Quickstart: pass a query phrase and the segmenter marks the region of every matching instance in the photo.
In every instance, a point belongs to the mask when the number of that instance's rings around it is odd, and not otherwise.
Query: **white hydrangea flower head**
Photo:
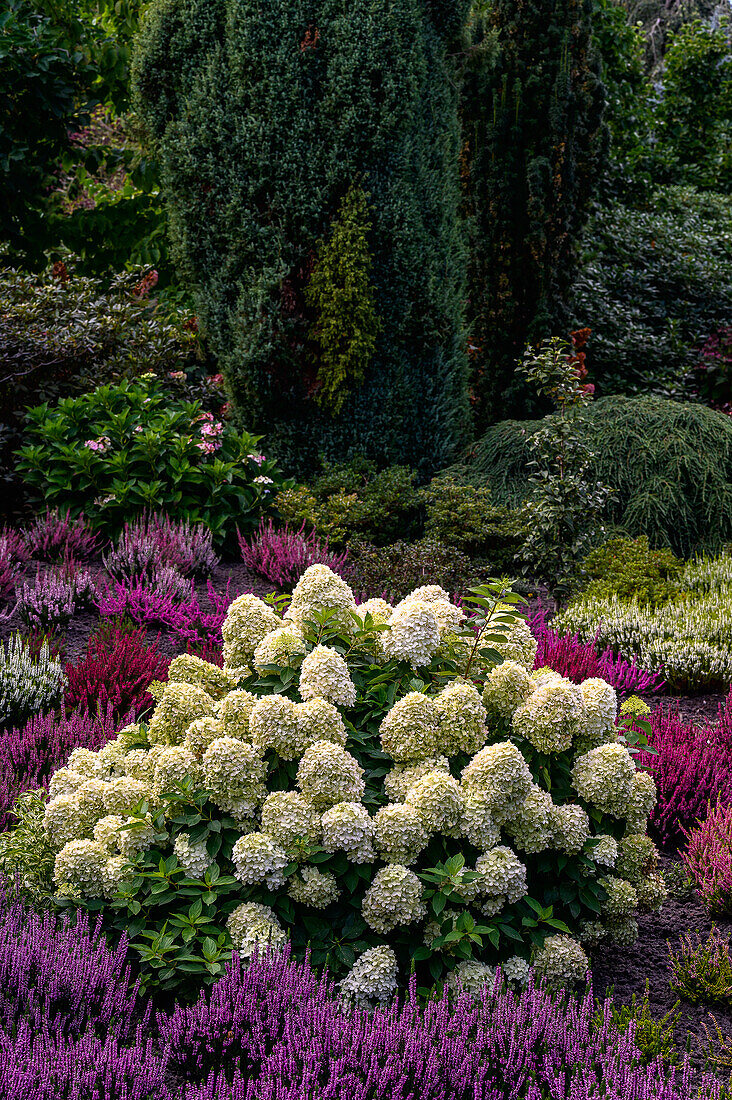
[[[188,832],[182,832],[176,837],[173,847],[173,851],[177,858],[179,864],[183,869],[188,877],[199,880],[203,878],[206,872],[213,862],[207,851],[206,840],[191,844]]]
[[[535,854],[551,847],[554,838],[553,821],[553,811],[554,807],[550,794],[533,785],[518,811],[503,827],[512,837],[516,848],[527,853]]]
[[[581,945],[569,936],[560,934],[547,937],[542,948],[534,958],[534,970],[550,989],[561,990],[586,981],[590,966],[588,958]]]
[[[636,833],[645,831],[649,815],[657,803],[657,791],[654,779],[650,773],[645,771],[636,771],[633,777],[630,794],[626,809],[627,827],[630,832]]]
[[[269,951],[277,952],[282,950],[286,943],[287,937],[271,907],[253,902],[245,902],[236,908],[229,917],[227,925],[234,949],[244,958],[250,958],[255,954],[263,954]]]
[[[635,885],[639,909],[645,912],[656,912],[661,908],[668,898],[668,890],[662,875],[656,872],[647,875]]]
[[[187,683],[199,686],[214,699],[219,699],[236,686],[236,679],[228,672],[214,664],[208,662],[193,654],[179,654],[173,659],[168,670],[168,680]]]
[[[614,688],[601,678],[591,678],[584,681],[580,686],[585,708],[585,716],[584,737],[595,738],[597,744],[603,743],[608,733],[614,734],[618,708],[617,694]]]
[[[414,863],[428,842],[428,835],[423,826],[421,818],[416,809],[402,802],[381,807],[373,817],[373,837],[375,846],[380,856],[385,862],[402,864],[406,866]]]
[[[107,766],[104,760],[99,757],[98,753],[85,748],[78,747],[72,750],[67,763],[67,767],[70,771],[83,776],[88,779],[106,779]]]
[[[43,825],[49,841],[54,848],[61,849],[68,843],[81,837],[84,827],[78,804],[75,795],[60,795],[47,802],[45,809]]]
[[[288,856],[279,844],[268,834],[260,832],[251,832],[240,837],[233,846],[232,857],[235,867],[235,876],[246,886],[265,885],[272,892],[285,884],[284,870],[289,862]]]
[[[301,632],[306,621],[312,621],[315,614],[326,612],[334,612],[334,621],[343,631],[351,632],[354,624],[352,614],[358,612],[353,592],[344,580],[324,564],[318,563],[311,566],[303,573],[294,589],[287,615]]]
[[[540,752],[548,754],[560,753],[569,749],[574,739],[584,727],[585,721],[584,703],[579,688],[568,680],[541,683],[513,715],[512,726],[517,736],[526,740]]]
[[[505,981],[510,985],[520,989],[525,987],[528,983],[531,975],[531,968],[528,962],[520,956],[512,956],[500,965]]]
[[[561,674],[549,666],[543,666],[530,672],[530,678],[534,688],[548,684],[562,682],[566,679]]]
[[[396,956],[393,950],[385,945],[379,945],[365,951],[356,961],[354,965],[341,984],[341,995],[344,1000],[354,1002],[359,1006],[366,1007],[372,1002],[383,1003],[388,1002],[396,992],[398,972]]]
[[[356,703],[356,689],[350,675],[346,661],[336,650],[323,645],[317,645],[303,660],[300,672],[299,689],[301,697],[305,701],[320,697],[333,704],[348,708]]]
[[[321,820],[318,811],[296,791],[278,791],[269,794],[262,805],[261,818],[262,831],[273,837],[277,843],[287,850],[301,842],[312,846],[319,842],[321,834]]]
[[[125,818],[118,814],[112,814],[101,818],[94,827],[93,834],[93,839],[100,844],[110,853],[118,852],[120,840],[120,828],[125,824]]]
[[[102,873],[109,857],[108,849],[94,840],[82,839],[67,842],[56,857],[54,867],[54,882],[58,888],[69,886],[81,892],[87,898],[101,897],[103,888]]]
[[[585,801],[591,803],[603,812],[618,818],[626,816],[634,787],[635,767],[633,760],[625,747],[619,744],[604,744],[590,750],[576,759],[572,772],[573,785],[579,796]]]
[[[434,771],[439,771],[449,774],[449,762],[446,756],[434,756],[415,764],[407,763],[395,764],[384,778],[384,793],[391,802],[403,802],[409,789],[422,777]]]
[[[105,815],[106,810],[105,795],[110,785],[100,779],[88,779],[77,791],[75,795],[82,824],[83,835],[90,836],[97,821]]]
[[[579,805],[573,804],[558,806],[552,806],[550,813],[550,821],[552,832],[552,846],[569,855],[579,854],[590,835],[590,827],[589,818],[585,811]]]
[[[118,843],[121,855],[131,862],[135,860],[137,856],[150,849],[158,840],[158,835],[153,827],[151,814],[147,813],[143,818],[131,817],[126,818],[125,824],[129,828],[120,828],[119,839]]]
[[[275,665],[283,667],[289,663],[291,657],[305,652],[305,641],[300,631],[292,624],[287,624],[278,628],[265,636],[254,651],[253,662],[255,670],[262,674],[265,670],[266,666]]]
[[[409,693],[395,703],[384,717],[380,726],[380,735],[382,750],[390,755],[395,761],[414,763],[439,755],[438,748],[440,733],[440,726],[434,700],[419,692],[414,691]]]
[[[189,750],[196,758],[200,758],[213,741],[225,736],[225,728],[223,722],[216,718],[208,717],[194,720],[189,726],[182,746]]]
[[[438,770],[426,774],[416,781],[409,790],[405,798],[405,805],[413,808],[417,813],[427,834],[440,833],[451,836],[457,836],[463,813],[462,793],[459,783],[450,775]]]
[[[68,767],[62,767],[55,772],[52,776],[49,783],[49,800],[53,800],[61,796],[69,796],[74,794],[86,781],[86,777],[70,770]]]
[[[130,815],[141,802],[150,800],[150,788],[143,782],[127,775],[109,781],[103,794],[103,808],[106,814],[118,814],[124,816]]]
[[[365,790],[364,772],[354,757],[342,747],[326,741],[319,741],[305,749],[297,771],[297,784],[306,800],[319,809],[324,810],[340,802],[360,801]]]
[[[471,683],[452,682],[433,701],[439,725],[439,751],[449,757],[459,753],[474,754],[485,745],[487,734],[486,723],[487,713],[479,692]]]
[[[656,866],[658,855],[655,844],[647,835],[640,833],[627,833],[618,843],[618,856],[615,866],[615,872],[620,878],[625,879],[636,885],[650,873]]]
[[[295,703],[287,697],[280,695],[272,695],[260,698],[250,712],[249,721],[252,743],[263,753],[270,748],[284,760],[296,760],[302,752],[300,727]]]
[[[127,774],[127,758],[131,751],[141,751],[128,749],[127,738],[120,735],[106,743],[99,751],[98,755],[106,770],[108,776],[114,774]]]
[[[218,708],[218,718],[223,723],[225,735],[242,740],[251,741],[250,720],[251,714],[258,700],[257,696],[243,689],[238,689],[227,694],[221,701]]]
[[[491,669],[484,686],[483,695],[483,702],[489,715],[506,720],[511,718],[517,709],[525,703],[534,690],[534,685],[524,665],[511,660],[506,660]]]
[[[493,815],[494,804],[492,794],[487,791],[477,788],[463,791],[462,798],[462,815],[460,823],[460,832],[473,846],[485,853],[499,843],[500,837],[500,828]]]
[[[606,927],[606,933],[611,942],[621,947],[631,947],[637,942],[639,931],[638,922],[632,917],[628,917],[624,919],[616,922],[608,923]]]
[[[129,875],[128,859],[121,855],[114,855],[108,858],[101,871],[101,884],[102,896],[109,901],[118,893],[123,882]]]
[[[151,744],[175,745],[183,743],[188,727],[195,719],[215,715],[216,703],[208,693],[196,685],[173,681],[166,684],[161,698],[155,707],[148,729],[148,738]]]
[[[380,597],[376,597],[368,600],[358,606],[357,611],[358,615],[364,620],[368,613],[375,624],[388,624],[393,614],[394,608],[387,601]]]
[[[306,906],[317,909],[325,909],[339,898],[339,892],[335,876],[330,872],[321,872],[316,867],[308,866],[303,866],[300,871],[289,879],[288,886],[288,894],[295,901]]]
[[[598,884],[606,890],[608,897],[601,905],[603,915],[609,923],[614,923],[622,921],[632,916],[638,906],[638,898],[636,890],[631,883],[623,879],[612,876],[606,876],[598,879]]]
[[[347,731],[341,714],[333,704],[320,697],[315,697],[296,705],[296,709],[299,732],[299,741],[300,749],[303,753],[306,748],[318,741],[329,741],[344,747],[347,740]]]
[[[124,774],[136,779],[151,787],[154,782],[155,765],[160,754],[166,750],[161,746],[157,746],[158,751],[140,749],[131,751],[124,756]]]
[[[499,908],[506,902],[512,905],[527,894],[527,869],[512,849],[505,846],[496,846],[476,859],[475,872],[480,876],[476,884],[477,895],[500,902]]]
[[[456,991],[462,991],[472,996],[479,996],[484,989],[492,989],[496,976],[496,968],[475,959],[467,959],[459,962],[447,977],[447,986]]]
[[[251,816],[266,794],[264,784],[267,768],[260,751],[255,745],[229,737],[224,737],[212,742],[204,754],[201,767],[204,785],[211,791],[214,802],[225,811],[241,813],[246,817]]]
[[[596,842],[592,849],[591,856],[595,863],[613,869],[617,860],[618,854],[618,845],[616,839],[607,834],[599,834],[594,838]]]
[[[374,861],[375,854],[372,842],[373,830],[373,820],[364,806],[357,802],[345,801],[336,804],[322,815],[322,844],[325,851],[334,852],[340,850],[344,851],[352,863],[365,863]]]
[[[582,921],[578,930],[577,937],[582,946],[591,950],[596,948],[602,941],[606,939],[608,934],[605,925],[599,921]]]
[[[381,934],[389,933],[397,927],[411,924],[422,919],[426,913],[426,907],[422,899],[423,891],[422,885],[417,875],[408,868],[398,864],[390,864],[377,872],[363,899],[362,906],[362,917],[373,930]]]
[[[201,765],[191,750],[184,745],[180,744],[166,748],[157,756],[154,774],[154,791],[158,794],[170,789],[176,784],[180,784],[190,775],[198,785],[202,779]]]
[[[495,633],[505,634],[505,641],[491,641],[490,646],[500,654],[504,661],[509,660],[514,661],[526,668],[529,672],[533,670],[538,644],[528,625],[523,619],[519,619],[511,626],[496,626]],[[499,604],[497,610],[504,612],[515,612],[515,608],[509,605]]]
[[[412,603],[425,603],[431,606],[439,628],[441,639],[456,632],[460,628],[466,617],[462,609],[453,603],[449,595],[440,585],[426,585],[418,588],[411,592],[397,606],[396,611]]]
[[[464,791],[480,790],[490,794],[493,806],[492,814],[499,825],[513,815],[526,797],[533,784],[530,770],[518,748],[511,742],[505,741],[483,747],[463,769],[461,783]]]
[[[262,600],[252,594],[242,594],[233,601],[222,624],[224,669],[236,675],[234,671],[247,666],[252,659],[256,648],[266,635],[282,627],[282,621],[272,608],[267,606]]]
[[[389,629],[380,633],[379,640],[382,653],[386,660],[396,659],[408,662],[415,669],[422,668],[428,665],[440,646],[440,630],[436,615],[432,604],[414,599],[395,608],[389,623]]]

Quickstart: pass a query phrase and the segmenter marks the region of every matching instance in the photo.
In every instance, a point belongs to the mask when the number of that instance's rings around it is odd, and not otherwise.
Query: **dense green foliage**
[[[470,314],[473,355],[473,396],[482,423],[497,418],[497,412],[517,409],[528,392],[514,377],[514,366],[528,340],[536,340],[564,327],[566,299],[574,271],[577,245],[599,169],[604,139],[602,125],[603,91],[591,45],[591,5],[584,0],[534,0],[519,7],[508,0],[494,0],[484,18],[474,18],[468,30],[470,42],[462,102],[466,204],[472,220]]]
[[[524,511],[494,504],[489,489],[461,483],[450,477],[439,477],[419,491],[426,511],[424,530],[425,536],[449,546],[455,547],[475,558],[479,558],[495,575],[512,574],[516,570],[515,559],[528,533],[530,520]]]
[[[654,547],[668,546],[682,556],[702,547],[716,548],[732,538],[732,418],[701,406],[678,403],[651,396],[632,398],[613,396],[598,400],[586,413],[585,426],[596,454],[592,469],[595,477],[613,490],[605,508],[606,522],[632,535],[646,535]],[[542,421],[504,421],[491,427],[467,454],[463,462],[449,471],[456,476],[477,485],[489,485],[497,502],[515,505],[526,499],[530,435],[538,429]]]
[[[94,393],[61,400],[54,409],[45,404],[28,411],[27,443],[18,453],[18,468],[34,501],[76,515],[83,511],[91,526],[110,535],[121,530],[130,517],[148,510],[165,509],[172,518],[206,523],[219,546],[234,539],[237,526],[245,533],[254,528],[282,481],[273,463],[258,454],[259,437],[238,432],[203,413],[198,403],[172,400],[150,375],[137,380],[97,387]]]
[[[589,325],[593,331],[588,347],[588,364],[592,378],[604,392],[655,392],[679,395],[685,374],[700,360],[700,348],[706,339],[727,324],[732,313],[732,199],[713,193],[701,193],[689,188],[667,187],[654,191],[650,209],[635,209],[615,203],[598,210],[588,228],[586,242],[586,262],[575,283],[574,314],[576,323]]]
[[[414,542],[398,541],[382,547],[356,542],[351,544],[349,581],[355,592],[366,595],[377,594],[391,602],[401,600],[414,589],[427,583],[438,584],[451,594],[463,594],[487,573],[465,553],[455,547],[428,537]]]
[[[678,581],[684,565],[669,549],[654,550],[650,548],[647,537],[643,536],[636,539],[618,538],[610,540],[590,553],[582,564],[582,591],[585,596],[605,597],[615,594],[622,599],[636,598],[640,604],[663,605],[680,591]]]
[[[417,532],[419,511],[419,496],[415,486],[415,472],[406,467],[395,466],[378,472],[374,462],[362,459],[345,464],[327,465],[322,473],[308,485],[285,490],[278,496],[278,513],[295,527],[302,524],[328,540],[332,547],[341,547],[353,539],[383,545]]]
[[[196,289],[198,310],[243,417],[267,433],[278,456],[293,472],[313,467],[320,453],[341,459],[359,451],[384,462],[408,462],[424,473],[446,461],[466,437],[468,423],[465,342],[462,320],[466,260],[459,209],[457,96],[446,44],[460,24],[464,3],[455,9],[413,1],[346,4],[324,1],[306,8],[299,0],[254,5],[248,0],[155,0],[144,22],[133,67],[136,101],[161,164],[174,247],[186,277]],[[317,320],[305,301],[318,241],[327,238],[346,194],[355,183],[368,195],[374,308],[382,324],[371,364],[336,416],[318,406],[313,361]]]

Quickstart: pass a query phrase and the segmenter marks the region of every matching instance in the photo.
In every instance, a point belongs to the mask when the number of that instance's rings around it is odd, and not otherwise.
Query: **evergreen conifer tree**
[[[528,393],[513,372],[526,344],[566,330],[565,301],[574,273],[576,247],[600,166],[604,143],[602,120],[603,90],[591,45],[591,0],[495,0],[482,14],[474,14],[467,28],[461,113],[463,129],[462,174],[471,234],[469,286],[469,318],[471,325],[472,395],[479,423],[487,423],[526,408]]]
[[[444,464],[466,439],[469,425],[466,341],[464,327],[466,248],[460,214],[458,93],[447,46],[467,16],[466,0],[206,0],[153,0],[138,41],[134,63],[135,100],[161,165],[175,255],[196,293],[199,316],[225,373],[237,412],[250,426],[267,433],[278,459],[291,470],[303,473],[322,455],[342,459],[359,452],[386,462],[413,464],[424,474]],[[330,337],[349,266],[350,326],[339,349]],[[355,255],[335,263],[327,243],[336,239],[354,242]],[[362,197],[354,214],[354,187]]]

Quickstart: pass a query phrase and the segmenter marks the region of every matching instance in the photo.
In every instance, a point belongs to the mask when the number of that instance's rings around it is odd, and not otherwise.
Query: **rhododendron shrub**
[[[532,672],[537,643],[516,608],[520,598],[491,581],[458,608],[437,585],[420,587],[394,607],[377,598],[358,606],[346,582],[321,563],[306,570],[289,599],[242,595],[233,601],[222,624],[223,668],[186,653],[171,661],[167,682],[150,685],[157,702],[149,722],[129,726],[98,753],[75,752],[51,780],[45,816],[45,834],[55,850],[55,880],[59,894],[105,912],[106,920],[132,937],[148,974],[172,989],[187,975],[212,979],[220,971],[231,948],[248,957],[263,943],[279,950],[286,942],[343,977],[342,996],[359,1003],[386,1000],[415,968],[422,987],[446,980],[475,990],[492,981],[499,961],[511,983],[525,980],[529,959],[553,987],[584,981],[588,963],[583,946],[635,940],[635,910],[656,908],[664,896],[645,822],[656,800],[653,779],[637,769],[616,722],[616,691],[597,677],[576,685],[549,669]]]

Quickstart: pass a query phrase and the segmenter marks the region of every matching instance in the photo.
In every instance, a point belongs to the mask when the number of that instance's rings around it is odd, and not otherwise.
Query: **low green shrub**
[[[669,947],[669,984],[683,999],[693,1004],[701,1002],[729,1006],[732,1002],[732,960],[729,940],[714,926],[705,942],[699,934],[686,933],[681,936],[678,951]]]
[[[652,777],[637,767],[615,726],[617,699],[611,686],[596,678],[578,686],[547,669],[532,675],[537,642],[515,608],[518,598],[497,581],[475,591],[471,620],[435,584],[420,587],[394,608],[377,598],[357,608],[351,589],[324,565],[313,565],[301,576],[290,601],[242,595],[233,602],[223,624],[223,669],[186,654],[171,663],[167,683],[150,685],[158,701],[148,724],[128,727],[96,753],[77,748],[50,780],[44,832],[56,851],[54,870],[58,904],[85,905],[133,940],[147,980],[170,989],[212,978],[231,946],[249,956],[263,942],[277,948],[290,938],[294,952],[344,977],[341,992],[359,1002],[387,999],[414,969],[421,990],[457,977],[473,990],[493,980],[498,961],[512,981],[526,978],[530,959],[553,987],[585,981],[589,963],[580,943],[632,943],[637,935],[636,908],[657,909],[664,895],[645,828],[656,795]]]
[[[620,1032],[626,1032],[632,1024],[634,1041],[641,1055],[643,1065],[649,1065],[659,1058],[667,1065],[675,1065],[680,1061],[681,1055],[675,1043],[675,1030],[680,1018],[679,1001],[659,1019],[652,1014],[649,1001],[649,984],[647,979],[643,996],[639,998],[634,992],[629,1003],[624,1004],[613,1001],[608,1002],[611,1020]],[[598,1001],[595,1019],[598,1027],[603,1023],[605,1007]]]
[[[323,473],[307,485],[286,490],[278,497],[278,511],[284,520],[298,527],[305,523],[306,528],[314,530],[334,547],[342,547],[353,538],[381,546],[416,533],[419,515],[419,497],[415,486],[416,474],[407,467],[395,466],[378,471],[374,462],[361,458],[346,464],[326,465]]]
[[[670,401],[651,396],[636,397],[610,396],[594,402],[584,413],[582,426],[595,457],[588,474],[612,489],[603,516],[606,525],[630,536],[646,535],[652,547],[667,547],[683,558],[702,550],[717,552],[732,538],[732,417],[699,405]],[[472,447],[460,464],[445,471],[459,480],[491,489],[495,503],[515,507],[526,501],[532,435],[545,424],[541,421],[504,421],[492,426]]]
[[[371,596],[382,596],[390,601],[402,599],[413,589],[429,581],[438,584],[452,594],[464,595],[481,577],[484,571],[462,551],[429,538],[413,543],[400,541],[384,547],[378,547],[364,543],[351,543],[349,550],[349,579],[354,591]]]
[[[636,598],[625,600],[614,594],[606,596],[582,595],[565,609],[552,623],[553,628],[563,633],[577,633],[584,642],[595,639],[600,650],[608,646],[626,658],[635,657],[638,666],[649,671],[661,671],[665,680],[676,689],[725,686],[732,682],[732,556],[724,555],[716,559],[706,559],[688,564],[679,575],[677,596],[661,606],[650,607]]]
[[[517,556],[529,532],[530,520],[523,510],[499,506],[494,503],[489,489],[461,483],[450,477],[435,478],[420,490],[420,498],[425,507],[426,514],[424,536],[443,544],[455,547],[471,556],[480,559],[494,574],[509,574],[515,571]]]
[[[238,527],[244,534],[255,528],[283,481],[274,463],[259,453],[260,437],[237,431],[202,411],[199,403],[171,399],[153,376],[100,387],[92,393],[60,400],[54,409],[45,404],[28,411],[27,444],[18,451],[18,469],[34,502],[77,515],[83,511],[89,525],[111,537],[133,516],[147,511],[165,511],[171,519],[203,523],[212,531],[217,547],[233,541]]]
[[[636,539],[620,538],[612,539],[594,550],[584,559],[581,569],[582,576],[581,587],[585,598],[605,598],[615,594],[621,599],[636,599],[638,603],[659,606],[666,603],[679,592],[678,580],[685,566],[670,550],[652,550],[645,535]]]

